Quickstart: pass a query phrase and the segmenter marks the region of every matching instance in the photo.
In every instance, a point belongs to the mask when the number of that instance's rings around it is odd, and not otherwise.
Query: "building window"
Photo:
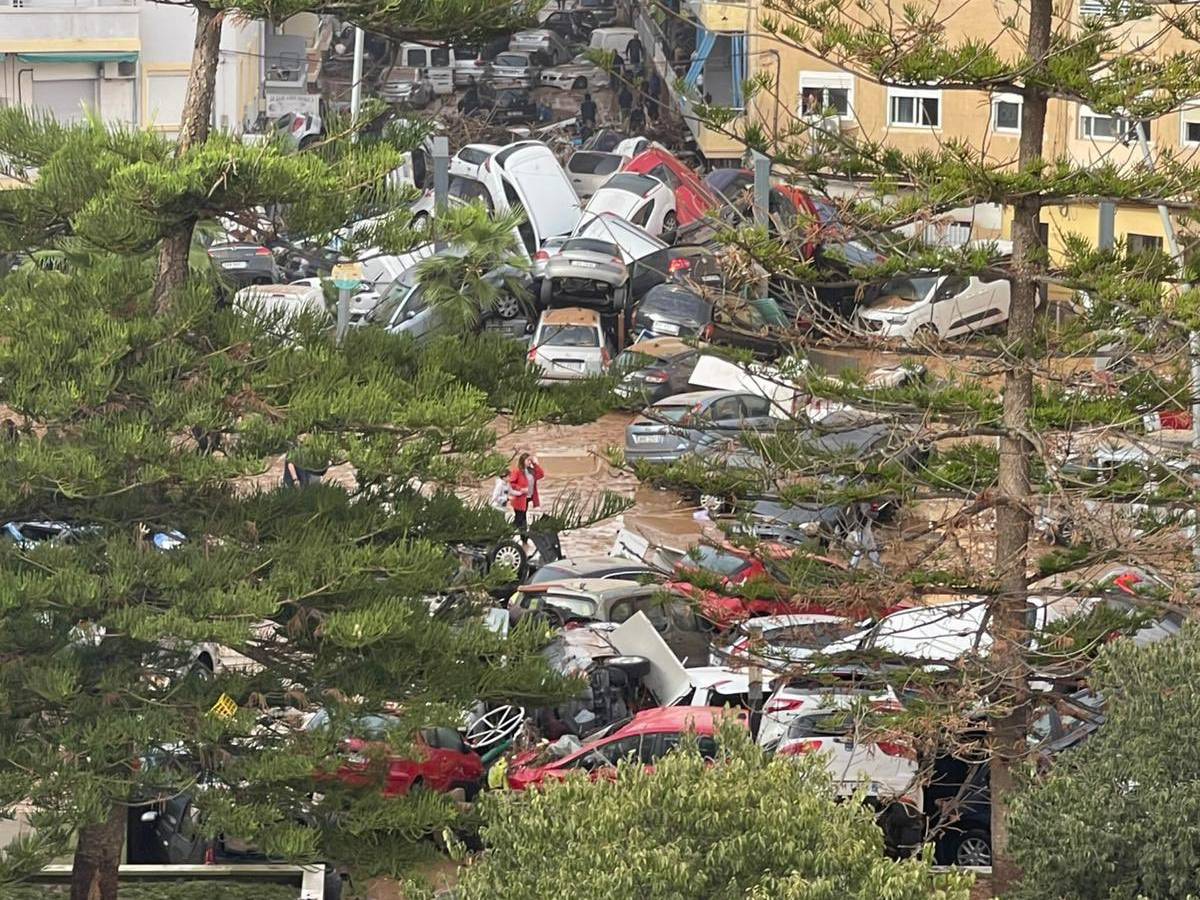
[[[992,97],[992,128],[995,132],[1016,134],[1020,132],[1022,104],[1023,99],[1020,95],[1012,94],[1000,94]]]
[[[1181,130],[1181,142],[1185,144],[1200,144],[1200,102],[1183,106],[1180,110]]]
[[[1136,140],[1135,121],[1124,117],[1096,112],[1089,107],[1081,104],[1079,118],[1079,135],[1080,139],[1103,140],[1120,140],[1128,142]],[[1149,141],[1151,135],[1151,122],[1144,119],[1142,123],[1145,136]]]
[[[1126,240],[1129,256],[1134,257],[1150,251],[1161,252],[1163,241],[1161,236],[1126,233]]]
[[[801,72],[799,78],[800,100],[800,116],[815,116],[834,115],[842,119],[852,118],[854,105],[853,99],[854,83],[854,76],[844,73],[816,72]]]
[[[928,128],[939,128],[941,123],[941,91],[935,90],[904,88],[889,88],[888,95],[889,108],[888,126]]]

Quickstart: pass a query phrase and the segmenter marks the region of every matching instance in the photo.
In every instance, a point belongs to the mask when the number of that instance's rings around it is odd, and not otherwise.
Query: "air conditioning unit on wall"
[[[136,76],[136,63],[132,61],[114,61],[101,63],[101,77],[106,80],[131,79]]]

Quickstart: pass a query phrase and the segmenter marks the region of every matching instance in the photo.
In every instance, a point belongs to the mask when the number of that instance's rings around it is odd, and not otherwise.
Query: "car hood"
[[[546,270],[550,272],[570,268],[579,263],[593,263],[600,267],[611,270],[627,271],[624,263],[607,254],[599,252],[577,250],[558,253],[546,261]]]

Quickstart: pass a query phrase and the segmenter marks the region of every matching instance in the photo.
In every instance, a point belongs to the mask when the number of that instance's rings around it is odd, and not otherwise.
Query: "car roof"
[[[621,569],[633,568],[642,569],[648,572],[655,571],[648,564],[642,561],[611,555],[589,555],[564,558],[547,564],[547,568],[555,569],[590,570]]]
[[[252,285],[242,289],[238,293],[246,297],[253,297],[257,299],[278,297],[299,299],[306,298],[314,294],[323,296],[323,293],[319,287],[307,284],[269,284],[267,285]]]
[[[542,313],[540,323],[547,325],[579,325],[598,326],[600,322],[600,315],[598,311],[574,307],[547,310]]]
[[[593,578],[567,578],[518,587],[518,591],[530,594],[568,591],[574,593],[592,595],[603,598],[616,597],[634,594],[648,590],[658,590],[659,586],[655,584],[643,585],[636,581],[624,579]]]
[[[644,197],[664,183],[655,178],[645,174],[629,172],[618,172],[611,177],[598,189],[597,193],[604,191],[622,191],[635,194],[639,197]]]
[[[829,622],[844,622],[848,621],[846,617],[832,614],[790,614],[773,616],[755,617],[743,621],[739,626],[744,629],[753,626],[765,628],[776,628],[796,625],[813,624]]]
[[[656,402],[653,406],[670,406],[693,405],[699,403],[709,402],[725,396],[741,395],[742,391],[722,390],[707,390],[683,393],[675,395]]]
[[[636,714],[629,723],[613,734],[617,736],[662,731],[685,731],[693,725],[697,730],[713,731],[717,720],[724,715],[731,715],[743,722],[747,721],[745,713],[732,712],[724,707],[694,707],[680,706],[645,710]]]
[[[659,359],[668,358],[695,349],[679,338],[673,337],[660,337],[637,342],[628,347],[629,351],[646,355]]]

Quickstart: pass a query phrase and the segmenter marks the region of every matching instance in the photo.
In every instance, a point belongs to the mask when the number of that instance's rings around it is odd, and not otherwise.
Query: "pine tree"
[[[765,40],[802,49],[876,84],[1016,94],[1022,98],[1019,154],[1009,161],[952,140],[921,152],[900,152],[877,135],[830,134],[810,118],[786,116],[780,125],[700,103],[699,116],[709,127],[737,137],[806,189],[822,193],[834,179],[854,181],[860,189],[852,200],[829,195],[845,227],[838,239],[859,239],[885,255],[878,265],[847,264],[836,274],[837,250],[815,263],[804,258],[818,224],[802,216],[794,229],[728,229],[723,240],[764,265],[777,286],[813,287],[884,281],[891,274],[921,271],[999,276],[1010,282],[1011,310],[1003,338],[979,336],[904,351],[931,360],[935,375],[923,386],[878,390],[857,379],[793,373],[811,394],[842,400],[918,429],[931,455],[908,468],[895,464],[915,432],[905,431],[858,462],[821,453],[793,437],[763,442],[769,465],[746,479],[701,466],[669,476],[702,489],[756,497],[773,490],[790,502],[846,503],[866,498],[955,499],[954,511],[930,529],[940,545],[901,557],[886,580],[855,578],[854,602],[891,600],[934,591],[984,597],[995,643],[988,658],[950,671],[975,689],[938,691],[921,724],[944,735],[947,721],[963,721],[964,703],[988,714],[995,886],[1001,892],[1017,877],[1007,851],[1007,820],[1015,770],[1026,760],[1030,716],[1049,697],[1030,686],[1045,666],[1077,685],[1094,647],[1082,632],[1061,641],[1073,650],[1039,656],[1028,649],[1035,638],[1025,611],[1033,575],[1059,575],[1059,587],[1087,596],[1088,573],[1107,560],[1138,558],[1138,547],[1158,546],[1154,563],[1175,576],[1191,564],[1178,542],[1178,526],[1196,502],[1186,451],[1120,467],[1115,479],[1066,463],[1066,453],[1085,453],[1099,443],[1084,433],[1136,440],[1143,412],[1191,406],[1186,368],[1188,329],[1196,326],[1193,272],[1162,253],[1135,254],[1123,245],[1098,251],[1087,236],[1070,235],[1065,260],[1051,262],[1038,234],[1043,210],[1053,205],[1104,199],[1194,203],[1200,175],[1188,162],[1161,151],[1155,166],[1107,160],[1091,165],[1045,155],[1046,118],[1052,102],[1080,102],[1129,124],[1165,114],[1200,92],[1194,61],[1171,42],[1195,36],[1196,14],[1169,6],[1111,4],[1098,16],[1055,18],[1050,0],[1001,6],[995,34],[936,4],[875,5],[833,0],[767,0],[756,28]],[[950,250],[890,233],[978,203],[998,204],[1011,211],[1011,259],[988,247]],[[877,350],[882,345],[853,322],[823,311],[822,335],[796,336],[796,346]],[[1076,546],[1034,558],[1034,515],[1046,506],[1074,517]],[[1112,397],[1085,396],[1075,360],[1108,356],[1135,370],[1117,374]],[[1085,308],[1061,323],[1038,310],[1038,296],[1051,283],[1088,297]],[[767,72],[746,84],[747,108],[793,96]],[[1135,521],[1133,501],[1157,511],[1155,522]],[[989,546],[991,561],[961,552],[968,542]],[[1129,24],[1152,14],[1154,27],[1133,34]],[[849,488],[830,484],[829,474],[849,481]]]
[[[356,330],[337,348],[321,315],[265,321],[239,307],[219,308],[209,280],[195,276],[159,303],[154,255],[180,222],[281,206],[289,231],[323,242],[368,210],[395,210],[358,238],[393,253],[417,244],[402,193],[381,187],[419,133],[392,134],[378,141],[333,140],[319,152],[295,153],[212,134],[183,153],[154,134],[108,130],[96,122],[69,127],[0,109],[0,156],[28,185],[0,193],[0,249],[26,254],[48,247],[64,253],[59,268],[21,267],[0,280],[0,396],[11,425],[1,449],[0,520],[67,522],[73,527],[58,540],[4,543],[0,556],[0,807],[29,803],[36,831],[6,850],[0,877],[13,879],[74,847],[73,898],[113,899],[128,809],[148,797],[204,788],[204,831],[249,839],[271,856],[361,865],[366,872],[396,871],[423,837],[459,820],[461,813],[439,795],[381,799],[377,782],[353,791],[334,778],[336,741],[363,715],[389,711],[401,724],[387,739],[404,755],[418,726],[455,723],[475,700],[536,703],[570,689],[544,665],[539,631],[520,628],[503,640],[480,625],[487,591],[500,575],[485,576],[457,548],[492,544],[509,532],[501,513],[463,503],[454,489],[504,470],[491,424],[499,409],[521,420],[587,414],[574,394],[539,391],[519,347],[496,336],[465,331],[419,347],[371,329]],[[439,238],[470,248],[461,265],[430,268],[440,294],[470,293],[478,275],[512,255],[512,222],[471,206],[439,220]],[[283,454],[307,468],[348,465],[350,482],[280,491],[270,466]],[[209,642],[245,656],[247,665],[198,677],[194,648]],[[328,709],[333,725],[315,734],[284,727],[267,711]],[[613,508],[560,510],[560,527]]]

